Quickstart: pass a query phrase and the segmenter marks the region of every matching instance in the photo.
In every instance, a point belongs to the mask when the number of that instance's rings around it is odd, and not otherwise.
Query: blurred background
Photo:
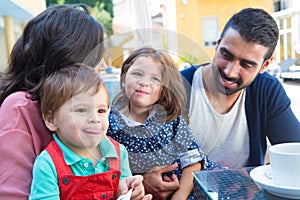
[[[296,97],[300,87],[300,0],[192,0],[29,0],[0,0],[0,71],[6,70],[8,56],[13,45],[21,33],[26,23],[49,6],[60,4],[65,4],[84,3],[88,5],[92,8],[92,15],[105,26],[105,48],[104,59],[108,66],[106,73],[107,80],[113,82],[117,82],[119,78],[119,68],[124,60],[131,51],[141,46],[148,45],[167,50],[177,63],[180,70],[190,65],[211,61],[213,57],[217,40],[222,29],[226,22],[233,14],[246,7],[252,7],[263,8],[273,16],[277,23],[280,30],[280,35],[279,42],[276,49],[274,63],[269,67],[268,72],[280,79],[292,101],[292,107],[295,111],[296,115],[300,120],[300,97]],[[118,92],[119,84],[114,84],[111,89],[112,93]]]

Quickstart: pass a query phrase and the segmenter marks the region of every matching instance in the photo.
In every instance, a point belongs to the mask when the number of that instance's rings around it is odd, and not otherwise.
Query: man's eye
[[[230,55],[224,51],[221,51],[222,56],[227,59],[231,58],[230,57]]]
[[[248,63],[242,62],[240,64],[243,68],[248,69],[249,69],[256,67]]]

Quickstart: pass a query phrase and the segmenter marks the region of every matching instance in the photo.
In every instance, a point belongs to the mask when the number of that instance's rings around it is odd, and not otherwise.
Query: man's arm
[[[273,77],[266,72],[257,76],[251,85],[247,87],[246,94],[245,106],[250,139],[250,151],[249,165],[254,166],[264,164],[264,155],[267,147],[265,141],[267,136],[271,144],[274,144],[288,142],[300,142],[300,126],[299,122],[293,113],[290,106],[291,102],[282,85],[277,78]]]
[[[177,177],[174,173],[171,178],[170,178],[166,176],[162,178],[162,174],[174,171],[177,167],[177,163],[174,163],[176,164],[157,167],[155,167],[148,172],[143,175],[144,179],[143,182],[146,194],[152,194],[154,199],[164,200],[171,196],[175,191],[179,189],[180,185]]]
[[[252,104],[254,105],[258,104],[256,107],[263,117],[260,119],[262,131],[269,139],[272,144],[287,142],[300,142],[300,126],[299,122],[292,111],[290,104],[291,102],[284,89],[281,83],[276,79],[265,73],[265,74],[260,75],[254,83],[252,89],[254,86],[256,90],[259,90],[260,95],[251,93],[252,96],[258,96],[257,98],[252,97]],[[256,98],[260,101],[253,102]]]

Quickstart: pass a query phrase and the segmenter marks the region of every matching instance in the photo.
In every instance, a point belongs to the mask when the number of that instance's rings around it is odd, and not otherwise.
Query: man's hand
[[[160,166],[155,167],[148,172],[143,175],[144,179],[143,183],[144,185],[146,194],[152,194],[154,199],[164,200],[171,196],[175,191],[179,189],[179,182],[177,176],[173,173],[171,177],[166,176],[166,175],[162,177],[163,174],[166,173],[174,171],[177,168],[178,164],[176,163],[172,165]]]

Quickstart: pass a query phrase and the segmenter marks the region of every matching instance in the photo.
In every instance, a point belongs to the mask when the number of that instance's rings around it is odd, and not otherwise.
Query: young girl
[[[193,177],[192,172],[204,169],[206,157],[201,149],[196,142],[182,114],[182,108],[184,108],[186,100],[184,87],[182,81],[181,76],[172,58],[165,52],[149,47],[145,47],[136,50],[126,59],[122,66],[121,75],[121,90],[114,100],[110,115],[110,125],[107,134],[125,146],[129,153],[130,168],[134,174],[142,174],[157,166],[166,165],[174,163],[178,163],[178,167],[174,172],[180,180],[180,188],[173,194],[172,199],[193,199],[191,193],[193,185]],[[172,182],[174,179],[172,175],[168,174],[163,176],[163,180]],[[212,168],[213,164],[209,162],[207,167]]]
[[[110,103],[108,92],[103,82],[93,69],[82,65],[71,65],[55,72],[45,80],[41,89],[41,109],[43,118],[48,129],[54,132],[53,137],[54,139],[38,157],[34,163],[30,199],[39,199],[43,198],[60,199],[115,199],[123,193],[134,187],[131,199],[142,199],[144,192],[142,181],[142,176],[136,176],[132,177],[129,167],[127,151],[124,146],[106,136],[106,132],[108,127],[108,118]]]

